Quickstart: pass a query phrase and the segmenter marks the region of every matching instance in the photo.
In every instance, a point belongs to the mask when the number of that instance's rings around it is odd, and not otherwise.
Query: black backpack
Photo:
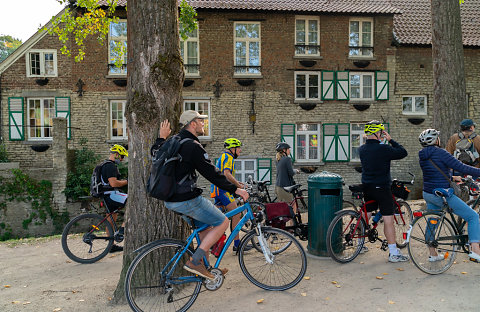
[[[90,191],[91,196],[97,198],[102,196],[104,192],[108,189],[110,189],[110,187],[106,186],[103,185],[101,181],[101,174],[102,168],[105,164],[109,162],[114,162],[110,160],[106,160],[94,167],[91,178]]]
[[[182,184],[190,178],[190,174],[184,177],[180,181],[176,181],[175,176],[176,168],[182,160],[182,158],[179,152],[181,145],[188,141],[193,141],[189,138],[181,139],[177,134],[166,141],[159,149],[155,151],[150,174],[147,184],[147,193],[153,197],[162,200],[167,200],[173,196],[176,193],[178,186]]]
[[[473,142],[473,140],[476,136],[475,132],[467,138],[462,132],[458,133],[459,138],[455,146],[454,157],[463,163],[471,166],[476,165],[479,154],[475,149]]]

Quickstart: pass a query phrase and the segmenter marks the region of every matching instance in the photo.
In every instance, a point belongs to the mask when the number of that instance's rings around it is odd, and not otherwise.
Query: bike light
[[[420,211],[415,211],[413,214],[414,217],[422,217],[423,215],[424,214]]]
[[[403,234],[403,239],[406,240],[407,238],[407,234],[405,231]]]
[[[431,225],[432,224],[434,225],[438,223],[438,221],[437,220],[433,220],[433,219],[429,221]]]
[[[449,256],[449,252],[447,252],[449,251],[445,252],[444,257],[445,261]]]

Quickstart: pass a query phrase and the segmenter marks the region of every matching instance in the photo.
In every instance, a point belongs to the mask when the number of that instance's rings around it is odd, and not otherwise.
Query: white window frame
[[[294,84],[295,90],[295,100],[314,100],[319,101],[321,98],[321,93],[320,76],[321,72],[303,71],[298,71],[296,72],[295,73],[295,86]],[[297,93],[297,81],[298,75],[305,75],[305,98],[300,98]],[[310,88],[309,83],[310,79],[308,79],[312,76],[316,76],[317,78],[317,97],[310,97]]]
[[[27,51],[25,55],[26,63],[26,71],[27,77],[57,77],[58,75],[57,62],[57,51],[53,49],[34,49]],[[39,53],[40,55],[40,74],[32,74],[31,69],[32,71],[31,64],[31,54],[33,54],[34,53]],[[46,74],[45,71],[45,54],[53,54],[53,74]]]
[[[127,46],[127,36],[117,36],[113,37],[111,34],[111,27],[112,21],[109,26],[108,43],[108,65],[109,63],[108,71],[108,75],[115,76],[126,76],[127,74],[127,70],[126,66],[127,64],[127,51],[125,50],[125,53],[123,56],[123,66],[122,68],[118,68],[114,66],[115,60],[111,58],[112,53],[110,45],[111,41],[115,41],[124,42],[126,50]],[[126,26],[127,24],[127,20],[125,19],[121,19],[117,22],[120,23],[125,23]],[[114,72],[116,71],[120,70],[119,71],[121,72]]]
[[[188,36],[187,40],[183,40],[180,36],[180,50],[181,52],[183,48],[183,55],[181,55],[184,65],[196,65],[192,71],[188,66],[184,66],[185,71],[185,75],[186,77],[193,76],[198,76],[200,75],[199,68],[200,63],[199,34],[199,28],[197,28],[194,32],[196,33],[196,37],[194,37]],[[196,43],[196,55],[197,55],[195,64],[191,64],[187,63],[189,61],[188,54],[188,43],[189,43],[192,42]]]
[[[321,141],[320,132],[321,124],[313,123],[297,123],[295,126],[295,161],[301,163],[308,163],[319,162],[321,159],[321,150],[320,139]],[[317,158],[309,158],[309,146],[305,146],[305,151],[306,159],[300,159],[299,156],[300,154],[298,150],[298,145],[300,141],[299,135],[306,135],[307,142],[309,142],[309,135],[317,135]],[[317,131],[309,130],[299,130],[299,126],[303,124],[313,124],[317,126]]]
[[[186,107],[187,103],[194,103],[195,108],[192,110],[199,111],[199,103],[207,103],[208,105],[208,113],[207,111],[208,118],[206,119],[208,127],[207,126],[208,132],[203,136],[199,136],[200,139],[211,139],[212,127],[211,107],[211,103],[210,100],[202,99],[184,99],[183,106],[183,111],[187,110]],[[202,110],[201,114],[205,114],[204,110],[203,112]],[[191,109],[190,107],[187,109]]]
[[[109,101],[110,121],[110,136],[111,140],[117,140],[121,141],[128,140],[127,125],[126,119],[125,116],[126,100],[111,100]],[[114,130],[113,123],[114,119],[113,118],[113,103],[122,104],[122,111],[123,121],[122,130],[124,135],[122,136],[114,136],[113,133],[113,128]]]
[[[366,138],[364,130],[364,126],[366,122],[353,122],[351,123],[350,124],[350,161],[359,162],[361,158],[354,158],[354,154],[353,152],[354,148],[358,148],[364,144],[365,144],[366,140]],[[353,146],[353,135],[359,135],[360,141],[360,142],[359,146]],[[354,131],[353,126],[355,125],[360,125],[360,129],[355,129]]]
[[[358,55],[354,55],[350,54],[350,48],[349,49],[349,58],[370,58],[374,56],[374,50],[373,52],[374,42],[374,19],[372,18],[366,18],[354,17],[349,19],[349,27],[348,42],[349,48],[350,46],[350,36],[352,32],[351,29],[351,22],[359,22],[359,43],[358,41],[359,48],[363,47],[367,47],[363,45],[362,27],[364,22],[370,22],[371,24],[371,44],[372,50],[366,50],[370,52],[367,54],[363,54],[362,49],[360,49],[360,53]]]
[[[373,72],[350,72],[349,75],[349,89],[350,101],[371,101],[375,100],[375,73]],[[353,96],[351,80],[352,76],[356,76],[356,75],[360,76],[360,97],[358,98],[351,97]],[[363,77],[365,76],[370,76],[371,78],[371,97],[367,98],[364,97],[364,81]]]
[[[257,166],[258,160],[255,158],[239,158],[235,159],[235,178],[240,182],[246,182],[249,175],[251,175],[254,181],[257,181]],[[245,170],[245,161],[249,161],[253,162],[254,166],[251,173],[250,169],[249,171]],[[242,169],[237,169],[240,162],[242,165]],[[237,175],[241,175],[240,179],[237,178]]]
[[[239,21],[234,23],[233,32],[234,32],[233,37],[234,38],[233,47],[234,66],[237,66],[236,59],[237,59],[236,54],[236,42],[246,42],[246,64],[241,66],[247,66],[245,67],[251,66],[249,62],[250,62],[249,57],[249,46],[250,42],[259,42],[259,55],[258,66],[260,67],[257,73],[241,72],[237,73],[235,68],[234,71],[234,76],[261,76],[261,61],[262,57],[261,52],[261,22],[253,21]],[[259,38],[236,38],[236,26],[239,24],[259,24]],[[253,65],[256,66],[258,65]]]
[[[47,136],[49,137],[44,136],[44,128],[45,130],[44,123],[45,119],[44,112],[44,100],[52,100],[53,106],[51,109],[52,116],[51,117],[52,119],[56,117],[55,112],[55,98],[51,97],[33,97],[31,98],[27,98],[27,127],[28,139],[34,141],[43,141],[52,140],[53,136]],[[30,101],[34,101],[36,100],[40,100],[40,110],[41,108],[40,125],[41,123],[40,129],[41,137],[31,136],[30,115]],[[53,135],[53,120],[51,126],[51,134]]]
[[[402,114],[407,115],[427,115],[427,99],[428,99],[426,95],[402,95]],[[412,98],[412,110],[410,111],[405,111],[403,108],[404,97],[405,98]],[[415,102],[416,102],[416,98],[424,98],[424,111],[417,112]]]
[[[317,16],[296,16],[295,19],[295,55],[298,56],[320,56],[320,18]],[[297,36],[297,20],[301,20],[305,21],[305,41],[304,45],[308,46],[309,45],[318,45],[317,52],[318,53],[298,53],[297,48],[296,46],[301,44],[303,43],[299,43]],[[308,31],[310,23],[314,21],[317,22],[317,42],[310,42],[309,40]],[[310,48],[305,47],[305,52],[310,51]]]

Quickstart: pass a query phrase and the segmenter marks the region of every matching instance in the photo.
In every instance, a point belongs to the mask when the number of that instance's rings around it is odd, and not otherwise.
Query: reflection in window
[[[52,130],[53,122],[52,120],[55,116],[55,107],[53,98],[32,98],[28,100],[28,115],[29,137],[32,139],[46,139],[44,138],[52,139]]]
[[[319,124],[297,124],[296,139],[296,147],[295,156],[297,161],[319,160]]]
[[[426,96],[403,96],[402,99],[403,113],[406,114],[426,114],[427,110],[426,109],[427,105],[426,104]]]
[[[235,56],[234,60],[235,70],[235,74],[260,74],[260,23],[256,22],[235,22],[234,26],[235,30]]]
[[[373,20],[369,19],[356,19],[354,20],[350,20],[349,46],[349,56],[373,56]]]
[[[127,71],[127,21],[122,20],[117,23],[110,23],[109,34],[109,74],[116,75],[126,75]],[[116,61],[121,59],[123,61],[123,65],[121,67],[117,67],[115,64]]]

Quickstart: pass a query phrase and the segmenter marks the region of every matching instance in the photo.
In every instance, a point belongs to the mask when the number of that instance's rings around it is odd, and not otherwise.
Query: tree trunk
[[[183,65],[179,52],[178,7],[177,0],[152,1],[148,0],[128,0],[128,73],[126,118],[128,126],[129,148],[128,164],[129,168],[128,199],[126,214],[125,240],[122,272],[114,296],[114,302],[124,302],[124,280],[128,267],[135,256],[132,251],[147,243],[166,237],[186,238],[186,228],[180,218],[166,209],[161,201],[148,196],[146,192],[146,184],[151,167],[150,148],[157,137],[160,123],[163,119],[169,119],[176,132],[181,108],[181,92],[184,78]]]
[[[458,0],[431,0],[432,30],[433,87],[433,127],[441,131],[441,142],[444,147],[448,139],[454,132],[458,131],[461,120],[467,117],[468,113],[468,106],[466,95],[465,73],[460,11],[460,5]]]

